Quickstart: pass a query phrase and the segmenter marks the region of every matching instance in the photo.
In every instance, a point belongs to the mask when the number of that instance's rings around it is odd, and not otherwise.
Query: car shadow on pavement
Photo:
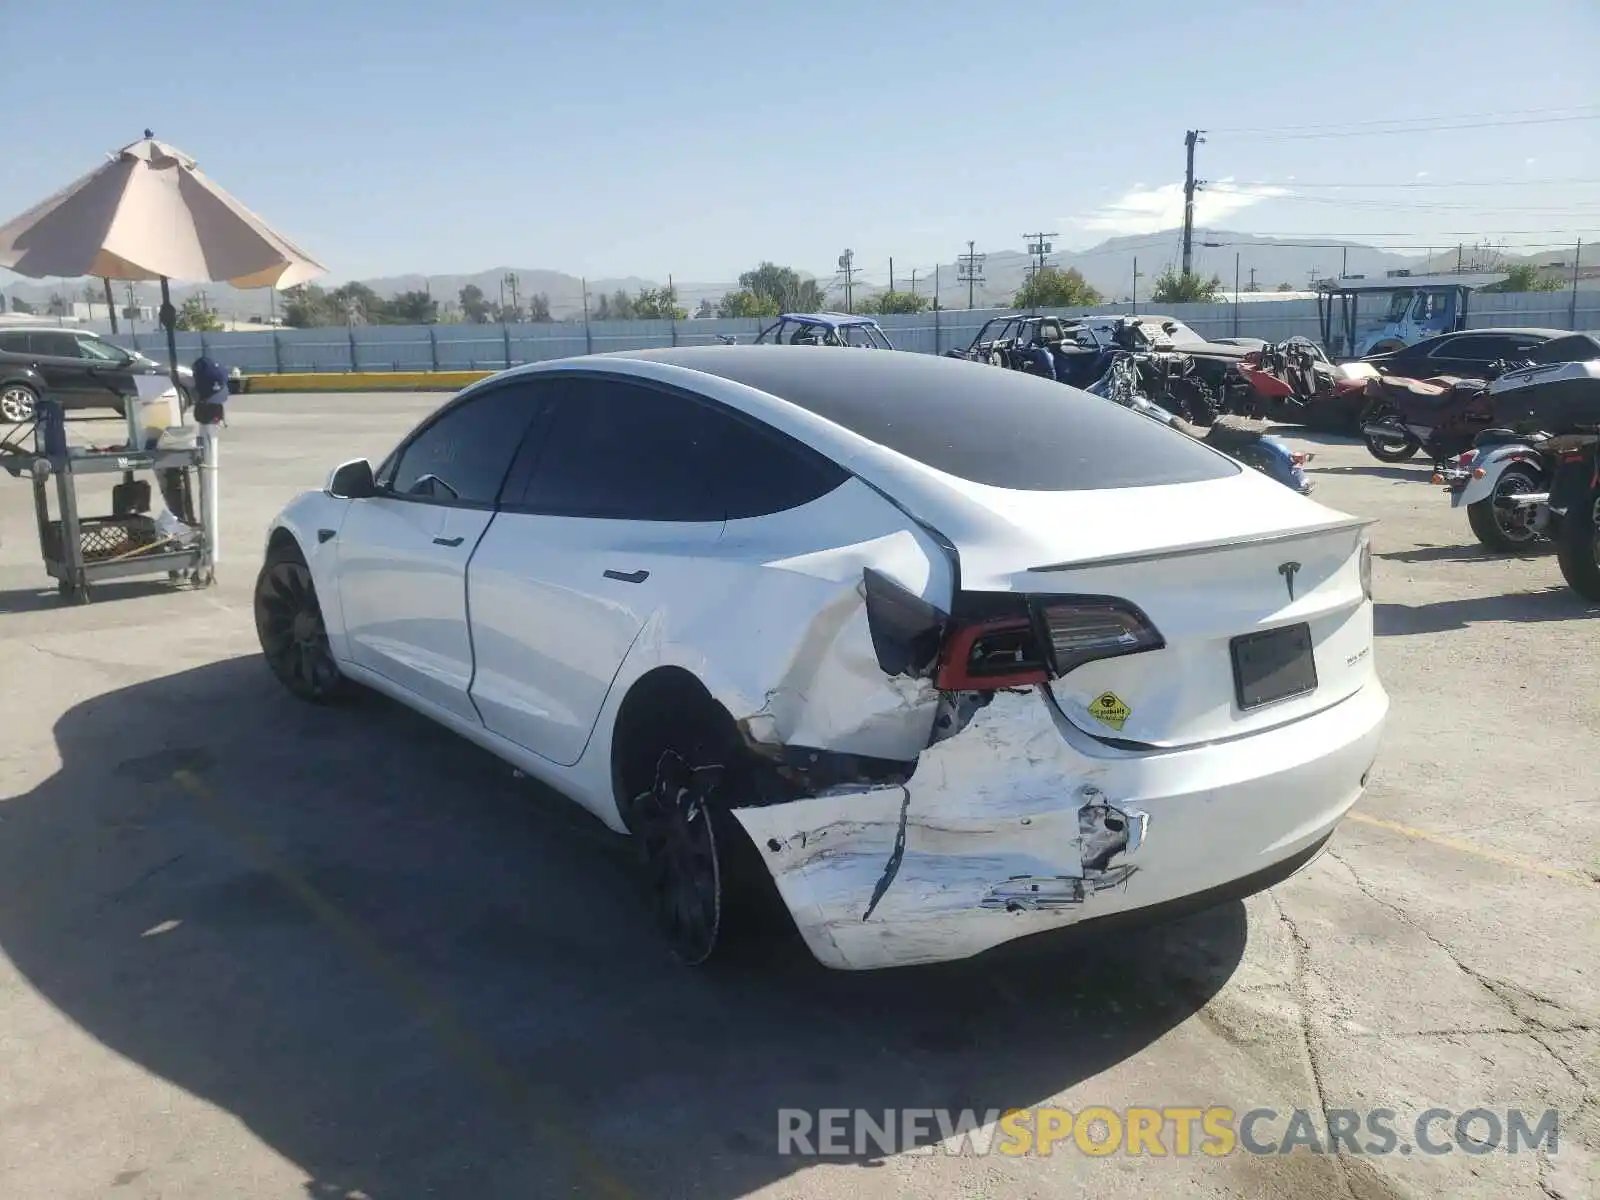
[[[308,1196],[742,1195],[793,1174],[814,1160],[777,1154],[779,1108],[970,1108],[979,1112],[1035,1104],[1144,1050],[1208,1001],[1235,970],[1247,940],[1243,905],[1235,902],[1160,928],[1079,942],[1074,949],[890,972],[833,973],[814,965],[791,928],[751,947],[730,965],[698,972],[676,965],[655,936],[636,890],[627,841],[464,741],[375,695],[321,710],[290,699],[256,659],[241,657],[111,692],[69,710],[54,729],[62,766],[50,780],[0,806],[0,944],[42,997],[110,1049],[230,1113],[309,1175]],[[148,1171],[155,1187],[168,1153],[131,1144],[127,1171]]]
[[[1426,485],[1431,477],[1431,464],[1416,466],[1386,465],[1374,463],[1373,465],[1317,467],[1312,464],[1304,468],[1307,474],[1348,476],[1354,475],[1408,482],[1419,482]]]
[[[1382,602],[1374,604],[1374,630],[1379,637],[1431,633],[1464,628],[1472,624],[1498,621],[1520,623],[1590,619],[1600,614],[1600,606],[1583,598],[1569,588],[1562,587],[1478,597],[1469,597],[1412,606]]]
[[[1375,557],[1385,560],[1411,564],[1438,561],[1467,562],[1504,562],[1527,558],[1543,557],[1554,553],[1554,543],[1540,542],[1514,554],[1493,551],[1475,542],[1470,544],[1421,546],[1408,550],[1401,550],[1378,553]]]

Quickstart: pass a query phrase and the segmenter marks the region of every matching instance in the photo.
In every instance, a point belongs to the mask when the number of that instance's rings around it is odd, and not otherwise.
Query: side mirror
[[[366,458],[346,461],[332,471],[325,486],[325,491],[334,498],[355,499],[370,497],[375,493],[374,474],[370,463]]]

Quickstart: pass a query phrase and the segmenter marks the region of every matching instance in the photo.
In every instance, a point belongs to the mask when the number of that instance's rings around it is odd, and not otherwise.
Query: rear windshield
[[[1600,356],[1600,342],[1591,334],[1576,334],[1554,339],[1533,350],[1527,357],[1531,361],[1542,364],[1591,360]]]
[[[768,392],[929,467],[974,483],[1025,491],[1087,491],[1197,482],[1235,475],[1240,469],[1230,460],[1178,432],[1112,402],[1045,379],[962,360],[903,352],[867,355],[824,349],[786,353],[783,347],[696,347],[644,352],[637,356],[670,361]]]

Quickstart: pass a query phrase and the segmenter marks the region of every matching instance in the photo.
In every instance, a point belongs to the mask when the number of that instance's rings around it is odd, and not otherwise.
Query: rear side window
[[[728,520],[768,515],[805,505],[840,486],[850,475],[842,468],[777,431],[760,428],[710,407],[704,417],[707,433],[706,447],[722,513]]]
[[[536,403],[523,388],[512,384],[480,393],[449,407],[421,429],[399,452],[389,487],[394,494],[408,498],[460,505],[494,505],[514,454],[535,413]]]
[[[36,331],[31,334],[32,347],[35,353],[53,357],[64,357],[77,358],[82,356],[77,339],[70,333],[62,332]]]
[[[16,353],[26,353],[29,347],[27,333],[22,331],[0,332],[0,351],[4,351]]]

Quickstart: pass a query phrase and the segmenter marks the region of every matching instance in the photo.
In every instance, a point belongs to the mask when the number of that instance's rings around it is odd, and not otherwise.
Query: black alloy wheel
[[[651,903],[661,932],[675,954],[688,965],[703,965],[716,950],[723,923],[725,825],[715,794],[726,769],[709,754],[704,740],[690,738],[661,752],[652,787],[634,801],[632,825],[640,846]]]
[[[283,685],[299,698],[322,703],[344,694],[347,684],[332,655],[311,572],[297,552],[270,554],[258,577],[253,604],[259,641],[270,669]]]

